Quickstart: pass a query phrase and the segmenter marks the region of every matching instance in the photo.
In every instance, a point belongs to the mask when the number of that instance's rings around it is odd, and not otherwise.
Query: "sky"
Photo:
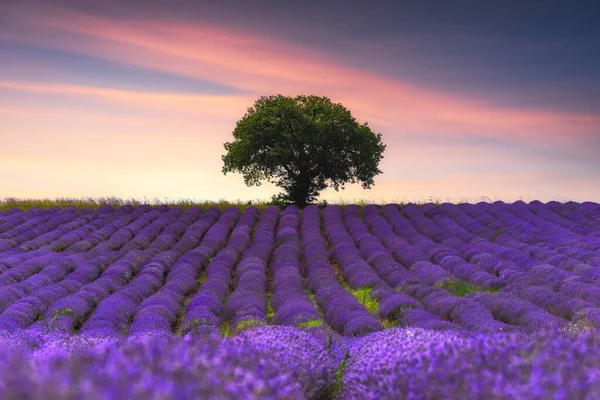
[[[359,185],[347,185],[345,191],[325,190],[319,198],[331,201],[365,199],[373,202],[514,200],[600,201],[600,23],[600,6],[593,1],[385,1],[165,0],[84,2],[72,0],[0,0],[0,197],[102,197],[215,200],[267,200],[280,189],[269,183],[247,188],[240,174],[222,174],[223,143],[230,141],[236,123],[261,95],[324,95],[348,108],[359,123],[367,122],[374,132],[379,133],[387,146],[374,187],[366,191]]]

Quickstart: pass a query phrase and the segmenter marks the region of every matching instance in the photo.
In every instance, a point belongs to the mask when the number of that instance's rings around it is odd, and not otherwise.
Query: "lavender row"
[[[532,399],[559,398],[570,399],[597,398],[600,391],[599,364],[600,342],[597,334],[587,334],[573,335],[558,331],[530,335],[518,334],[471,335],[454,332],[438,332],[415,329],[404,330],[392,329],[350,341],[346,340],[348,351],[339,398],[348,399],[378,398],[429,399],[471,398],[510,399]]]
[[[122,399],[127,398],[160,399],[186,399],[191,398],[224,399],[256,398],[267,399],[314,399],[331,398],[335,384],[336,363],[328,353],[327,340],[323,337],[284,327],[266,327],[223,340],[219,337],[190,335],[182,338],[169,335],[148,335],[114,339],[83,337],[48,336],[31,333],[9,336],[0,335],[0,383],[3,398],[12,399]]]
[[[67,309],[71,311],[68,315],[61,315],[56,322],[58,330],[70,332],[74,329],[79,329],[94,312],[102,301],[120,290],[136,276],[144,264],[152,258],[152,252],[136,250],[127,253],[120,259],[117,253],[104,253],[113,255],[113,259],[109,266],[105,267],[99,266],[91,266],[81,271],[78,277],[72,277],[83,284],[80,290],[50,304],[43,315],[46,321],[55,318],[56,314]],[[208,211],[202,219],[206,229],[214,223],[218,213],[214,209],[212,213]],[[159,269],[161,260],[169,261],[174,255],[167,253],[154,259],[159,263]],[[194,212],[184,214],[180,219],[194,218]],[[39,329],[41,324],[33,328]]]
[[[366,310],[362,304],[344,288],[336,276],[330,261],[330,252],[327,247],[327,243],[321,233],[321,220],[319,210],[316,206],[309,206],[303,210],[301,221],[301,232],[303,248],[303,257],[305,261],[306,274],[308,286],[314,296],[316,302],[323,311],[326,321],[333,329],[347,335],[354,335],[376,331],[382,328],[380,321]]]
[[[555,323],[544,313],[530,305],[548,306],[548,302],[538,301],[523,291],[515,290],[515,284],[526,282],[530,285],[550,285],[549,281],[544,282],[547,273],[558,270],[550,265],[529,258],[524,255],[509,249],[502,249],[499,245],[486,242],[473,243],[473,247],[467,251],[471,253],[471,260],[477,262],[480,266],[487,267],[489,271],[499,275],[503,282],[510,284],[500,291],[505,297],[505,292],[517,293],[520,298],[529,302],[528,307],[533,312],[544,315],[543,319],[547,322],[544,326],[551,326]],[[557,295],[553,300],[556,306],[543,308],[557,316],[570,320],[577,315],[594,315],[595,313],[588,305],[581,303],[576,307],[567,307],[572,311],[566,314],[560,311],[556,302],[564,301],[568,297]],[[477,247],[482,247],[489,251],[498,249],[500,258],[488,254],[485,258],[486,253],[482,251],[477,254]],[[506,301],[501,304],[506,309],[510,308],[508,304],[517,300],[508,296]],[[528,319],[524,317],[519,320],[515,318],[508,319],[522,325],[521,321]],[[498,307],[493,307],[487,302],[488,308],[492,311],[498,313]],[[532,322],[526,325],[530,328],[534,328],[537,324]],[[444,211],[448,212],[447,207]]]
[[[7,231],[3,235],[4,237],[0,238],[0,252],[6,252],[7,255],[12,254],[17,254],[29,250],[28,241],[52,230],[56,230],[62,228],[62,232],[65,233],[73,229],[69,224],[79,215],[81,215],[81,211],[77,211],[72,209],[65,209],[52,214],[48,213],[37,218],[39,223],[32,227],[26,222]],[[22,244],[26,247],[19,248]],[[35,216],[32,221],[36,220]]]
[[[596,399],[600,390],[600,337],[592,332],[573,334],[555,331],[532,334],[469,334],[462,332],[437,332],[420,329],[392,329],[355,338],[330,335],[321,330],[303,331],[288,327],[265,327],[241,333],[235,337],[222,339],[214,335],[187,335],[183,337],[168,335],[150,335],[113,339],[102,339],[28,333],[0,337],[0,385],[6,398],[78,399],[83,398],[105,399],[128,398],[162,399],[169,398],[216,398],[223,399],[256,398],[281,399],[291,398],[314,399],[444,399],[449,398],[538,399],[553,398],[576,399]]]
[[[314,206],[301,211],[293,207],[281,211],[272,206],[262,213],[253,208],[242,216],[243,224],[233,229],[240,212],[230,209],[224,213],[236,217],[227,230],[216,229],[217,209],[203,213],[197,206],[182,214],[179,208],[155,207],[49,210],[5,213],[0,220],[0,241],[6,248],[0,252],[0,324],[8,330],[40,329],[51,321],[59,330],[106,334],[187,331],[201,324],[215,331],[219,326],[269,323],[285,325],[325,324],[338,332],[353,335],[379,330],[391,320],[405,327],[480,332],[552,330],[600,327],[600,276],[598,230],[600,207],[593,204],[516,204],[485,203],[474,205],[405,205],[326,207],[322,212]],[[374,316],[352,294],[365,289],[379,305]],[[467,285],[467,293],[456,292],[454,285]]]
[[[19,324],[26,326],[32,323],[39,314],[43,314],[47,307],[52,303],[79,290],[83,284],[90,283],[97,277],[101,269],[106,266],[110,256],[96,258],[88,254],[79,254],[61,258],[55,254],[50,253],[45,256],[23,265],[22,267],[13,268],[8,274],[2,276],[10,279],[10,274],[15,275],[18,269],[26,273],[22,276],[27,279],[20,284],[2,288],[14,295],[4,297],[2,310],[12,302],[19,300],[11,309],[7,309],[1,316],[10,317],[16,312],[19,317]],[[54,259],[56,263],[68,261],[72,266],[76,259],[77,269],[73,267],[69,272],[74,271],[73,274],[61,274],[58,278],[51,268],[52,264],[47,263],[47,259]],[[42,287],[36,283],[49,274],[54,277],[54,281],[45,281],[46,285]],[[117,257],[114,254],[111,261],[115,261]],[[60,279],[65,279],[64,281],[56,282]]]
[[[185,333],[198,329],[210,331],[217,331],[221,322],[225,301],[233,281],[233,269],[240,258],[251,242],[251,235],[253,228],[256,224],[260,214],[258,209],[252,207],[245,211],[228,238],[226,232],[222,231],[220,237],[225,245],[206,266],[204,281],[185,307],[181,331]],[[264,218],[264,214],[259,223],[269,223],[269,217]]]
[[[289,206],[282,212],[275,240],[277,247],[273,253],[271,261],[272,276],[272,297],[271,301],[274,312],[273,323],[278,325],[297,326],[305,326],[309,324],[322,325],[322,319],[317,308],[310,299],[305,288],[305,281],[302,273],[301,250],[301,241],[299,235],[300,217],[298,208],[294,206]]]
[[[234,289],[226,301],[224,317],[236,328],[242,323],[262,324],[266,322],[266,308],[267,270],[270,257],[273,251],[275,239],[275,232],[279,218],[279,211],[275,206],[265,209],[260,223],[254,232],[252,245],[244,254],[242,258],[236,266],[234,271],[237,282]]]
[[[130,327],[129,326],[142,302],[161,287],[172,266],[188,251],[193,248],[181,249],[172,248],[160,252],[142,264],[140,268],[121,289],[99,302],[91,317],[82,324],[81,333],[95,335],[111,335],[127,333]],[[156,238],[158,242],[165,240],[175,244],[177,236],[184,233],[186,228],[185,224],[174,231],[169,232],[165,231]],[[196,210],[191,209],[179,219],[184,219],[188,217],[195,218]],[[216,216],[216,212],[205,215],[208,221],[214,222]]]
[[[133,335],[157,332],[162,333],[170,333],[174,331],[183,302],[186,297],[196,286],[198,277],[202,270],[207,265],[208,261],[222,245],[222,238],[225,232],[218,224],[214,224],[219,215],[218,209],[212,207],[202,217],[187,228],[173,248],[182,247],[181,252],[191,248],[171,266],[166,276],[164,285],[156,292],[141,302],[129,328],[129,333]],[[223,214],[223,222],[229,227],[233,217]],[[179,222],[182,229],[187,226],[186,221],[180,221],[168,226],[175,228]],[[196,219],[199,210],[193,208],[190,218]],[[169,233],[168,229],[164,232],[167,238]]]

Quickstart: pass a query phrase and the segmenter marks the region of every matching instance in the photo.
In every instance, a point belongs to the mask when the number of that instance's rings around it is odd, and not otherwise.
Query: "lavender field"
[[[592,203],[478,203],[474,204],[338,205],[277,208],[187,208],[155,206],[11,210],[0,212],[0,398],[11,399],[122,399],[248,398],[439,399],[449,398],[600,399],[600,204]]]

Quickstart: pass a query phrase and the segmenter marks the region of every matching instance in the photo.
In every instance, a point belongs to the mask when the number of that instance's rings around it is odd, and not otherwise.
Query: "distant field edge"
[[[5,211],[13,209],[27,210],[36,208],[41,209],[57,208],[62,209],[70,207],[79,208],[89,208],[96,209],[103,206],[121,207],[128,205],[136,207],[143,205],[179,207],[185,210],[194,207],[208,208],[217,207],[222,210],[233,206],[243,210],[249,207],[256,207],[262,210],[270,206],[284,207],[286,205],[263,199],[249,200],[229,200],[223,199],[213,200],[154,198],[143,198],[95,197],[74,198],[68,197],[46,198],[20,198],[8,196],[0,199],[0,210]],[[321,207],[334,204],[343,206],[353,204],[358,206],[391,204],[405,205],[410,203],[420,205],[431,204],[440,205],[446,203],[456,204],[467,203],[474,204],[482,202],[488,203],[501,202],[509,204],[524,201],[520,199],[502,199],[485,197],[475,198],[462,198],[458,200],[442,200],[438,198],[430,197],[426,199],[414,200],[405,199],[389,201],[369,199],[346,199],[324,200],[314,204]],[[581,202],[552,200],[548,202],[582,204]],[[529,200],[525,202],[539,202],[536,200]]]

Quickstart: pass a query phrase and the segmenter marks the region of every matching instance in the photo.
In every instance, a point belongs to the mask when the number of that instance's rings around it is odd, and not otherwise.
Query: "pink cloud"
[[[141,92],[126,90],[101,88],[89,86],[46,83],[36,83],[9,81],[0,81],[0,88],[5,88],[27,92],[48,93],[100,98],[112,101],[118,101],[124,104],[133,103],[141,106],[158,108],[162,110],[167,109],[192,111],[215,116],[228,118],[237,116],[240,110],[244,110],[252,99],[246,96],[189,95],[185,94],[157,92]]]
[[[325,54],[268,37],[262,37],[244,32],[204,24],[199,26],[181,22],[104,19],[63,10],[48,8],[33,14],[21,14],[22,21],[36,28],[26,32],[11,33],[11,38],[85,54],[235,86],[258,95],[280,93],[287,94],[308,93],[326,95],[350,108],[359,120],[367,120],[382,127],[391,128],[401,137],[422,133],[435,137],[470,135],[511,140],[543,148],[577,147],[577,143],[590,141],[592,135],[600,130],[600,116],[583,114],[496,108],[462,97],[445,95],[417,87],[401,80],[378,76],[369,72],[338,64]],[[149,103],[170,100],[178,107],[209,107],[211,112],[219,112],[231,116],[232,99],[209,96],[202,98],[181,95],[134,93],[115,90],[70,87],[65,88],[67,93],[101,95],[123,100]],[[237,97],[235,103],[238,117],[243,102],[247,108],[255,97]],[[49,85],[41,90],[62,91],[63,87]],[[36,33],[34,29],[43,29],[45,34]]]

